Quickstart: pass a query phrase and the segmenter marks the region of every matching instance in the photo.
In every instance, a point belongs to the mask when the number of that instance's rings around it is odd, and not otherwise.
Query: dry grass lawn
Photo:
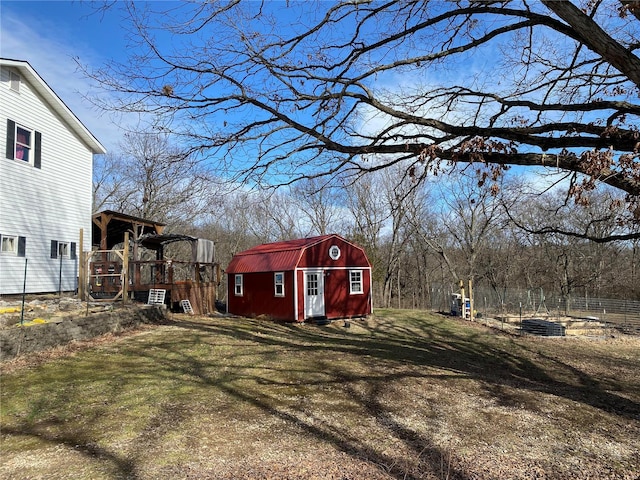
[[[20,479],[238,479],[640,479],[640,340],[630,337],[599,339],[514,337],[466,322],[421,311],[379,311],[371,319],[352,321],[349,329],[339,321],[327,326],[279,324],[237,318],[177,316],[168,324],[2,364],[1,400],[0,477]]]

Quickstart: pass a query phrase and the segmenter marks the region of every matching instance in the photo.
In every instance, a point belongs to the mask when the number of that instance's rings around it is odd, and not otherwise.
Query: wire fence
[[[556,294],[546,294],[540,289],[521,290],[517,289],[505,289],[498,292],[492,289],[478,288],[473,291],[474,303],[473,310],[479,318],[486,317],[518,316],[525,318],[539,317],[543,318],[554,317],[568,317],[602,322],[609,327],[628,334],[640,335],[640,300],[610,299],[585,296],[563,296]],[[437,310],[449,313],[451,306],[451,296],[454,292],[450,288],[434,287],[432,291],[432,307]]]

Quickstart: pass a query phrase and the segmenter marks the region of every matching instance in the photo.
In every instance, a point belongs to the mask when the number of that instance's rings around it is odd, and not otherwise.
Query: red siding
[[[304,321],[305,311],[304,269],[321,269],[324,273],[324,292],[325,314],[328,319],[333,319],[367,315],[371,313],[371,298],[370,265],[364,250],[335,235],[324,236],[262,245],[240,253],[234,258],[227,269],[228,277],[228,311],[233,314],[252,317],[264,315],[277,320]],[[353,269],[362,270],[363,294],[351,294],[349,272]],[[274,297],[274,271],[285,271],[285,297]],[[234,275],[242,272],[244,281],[244,296],[234,296]],[[336,259],[330,258],[329,251],[334,244],[340,248],[340,256]],[[289,268],[297,270],[297,292],[294,292],[293,273]],[[293,301],[297,296],[297,306]]]
[[[371,313],[370,288],[370,275],[369,270],[363,270],[362,274],[363,286],[363,294],[350,294],[350,284],[349,269],[343,270],[332,270],[325,273],[325,305],[326,315],[328,319],[342,318],[367,315]]]
[[[303,268],[326,267],[369,267],[370,265],[364,252],[361,248],[347,242],[339,237],[331,237],[311,246],[304,250],[297,266]],[[332,245],[337,245],[341,252],[340,257],[336,260],[331,259],[329,255],[329,250]]]
[[[293,272],[285,272],[285,297],[276,297],[274,286],[274,272],[269,272],[243,274],[243,296],[235,296],[235,275],[230,274],[228,280],[228,312],[236,315],[254,317],[265,315],[273,319],[295,321],[293,301],[294,296],[293,279]]]
[[[324,285],[325,315],[327,319],[334,319],[363,316],[371,314],[372,310],[371,297],[371,277],[370,270],[366,267],[356,267],[355,270],[362,270],[363,294],[350,294],[350,268],[333,268],[324,270]],[[305,311],[304,270],[298,270],[298,284],[299,288],[298,299],[298,321],[305,321]]]

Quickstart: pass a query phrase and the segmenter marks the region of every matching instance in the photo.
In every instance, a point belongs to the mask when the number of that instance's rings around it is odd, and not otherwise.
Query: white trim
[[[325,270],[363,270],[361,271],[367,270],[371,271],[371,267],[358,266],[332,267],[323,266],[321,267],[309,267],[305,269],[308,270],[316,270],[320,269]],[[302,271],[305,268],[301,268]]]
[[[304,319],[316,317],[317,316],[321,317],[326,315],[325,278],[324,277],[325,268],[321,267],[314,267],[312,268],[307,268],[303,269],[303,289],[304,309],[303,313]],[[321,312],[311,312],[314,314],[309,316],[307,315],[309,307],[307,300],[308,295],[307,292],[308,287],[307,282],[308,280],[306,275],[313,274],[317,275],[318,282],[317,286],[318,292],[316,297],[322,297]]]
[[[364,294],[364,278],[362,269],[348,269],[349,285],[349,295],[360,295]],[[360,278],[359,282],[354,282],[352,277],[352,273],[357,273],[355,272],[359,273]],[[354,283],[359,283],[360,287],[360,290],[356,291],[353,288]]]
[[[243,274],[234,274],[234,296],[241,297],[243,296],[244,292],[244,279]],[[240,292],[238,293],[237,287],[240,286]],[[237,282],[238,279],[240,279],[240,283]]]
[[[293,281],[293,285],[294,309],[293,316],[297,322],[301,319],[299,317],[298,306],[298,299],[299,295],[298,288],[298,272],[303,270],[297,267],[293,271],[294,276]],[[303,315],[303,321],[304,319],[304,313]]]
[[[47,84],[33,68],[28,62],[24,61],[0,58],[0,67],[8,67],[16,69],[22,77],[21,80],[26,78],[33,87],[44,99],[47,104],[68,123],[71,130],[75,132],[92,151],[97,154],[106,154],[106,149],[102,145],[67,106],[60,98]]]
[[[279,297],[277,298],[285,297],[285,272],[283,271],[276,271],[278,272],[274,272],[274,297]],[[282,292],[278,294],[277,288],[278,284],[282,286]],[[280,283],[278,283],[276,279],[277,275],[281,275],[282,279]]]
[[[373,314],[373,301],[372,297],[373,293],[372,290],[373,290],[372,285],[372,273],[370,268],[369,270],[369,297],[370,313]]]

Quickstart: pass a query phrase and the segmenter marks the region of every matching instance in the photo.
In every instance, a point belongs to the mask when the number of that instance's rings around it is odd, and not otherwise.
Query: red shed
[[[371,293],[371,266],[363,249],[335,234],[260,245],[235,255],[226,270],[228,277],[228,312],[237,315],[252,317],[264,315],[274,319],[301,322],[308,319],[331,319],[357,317],[370,314],[372,310]]]

